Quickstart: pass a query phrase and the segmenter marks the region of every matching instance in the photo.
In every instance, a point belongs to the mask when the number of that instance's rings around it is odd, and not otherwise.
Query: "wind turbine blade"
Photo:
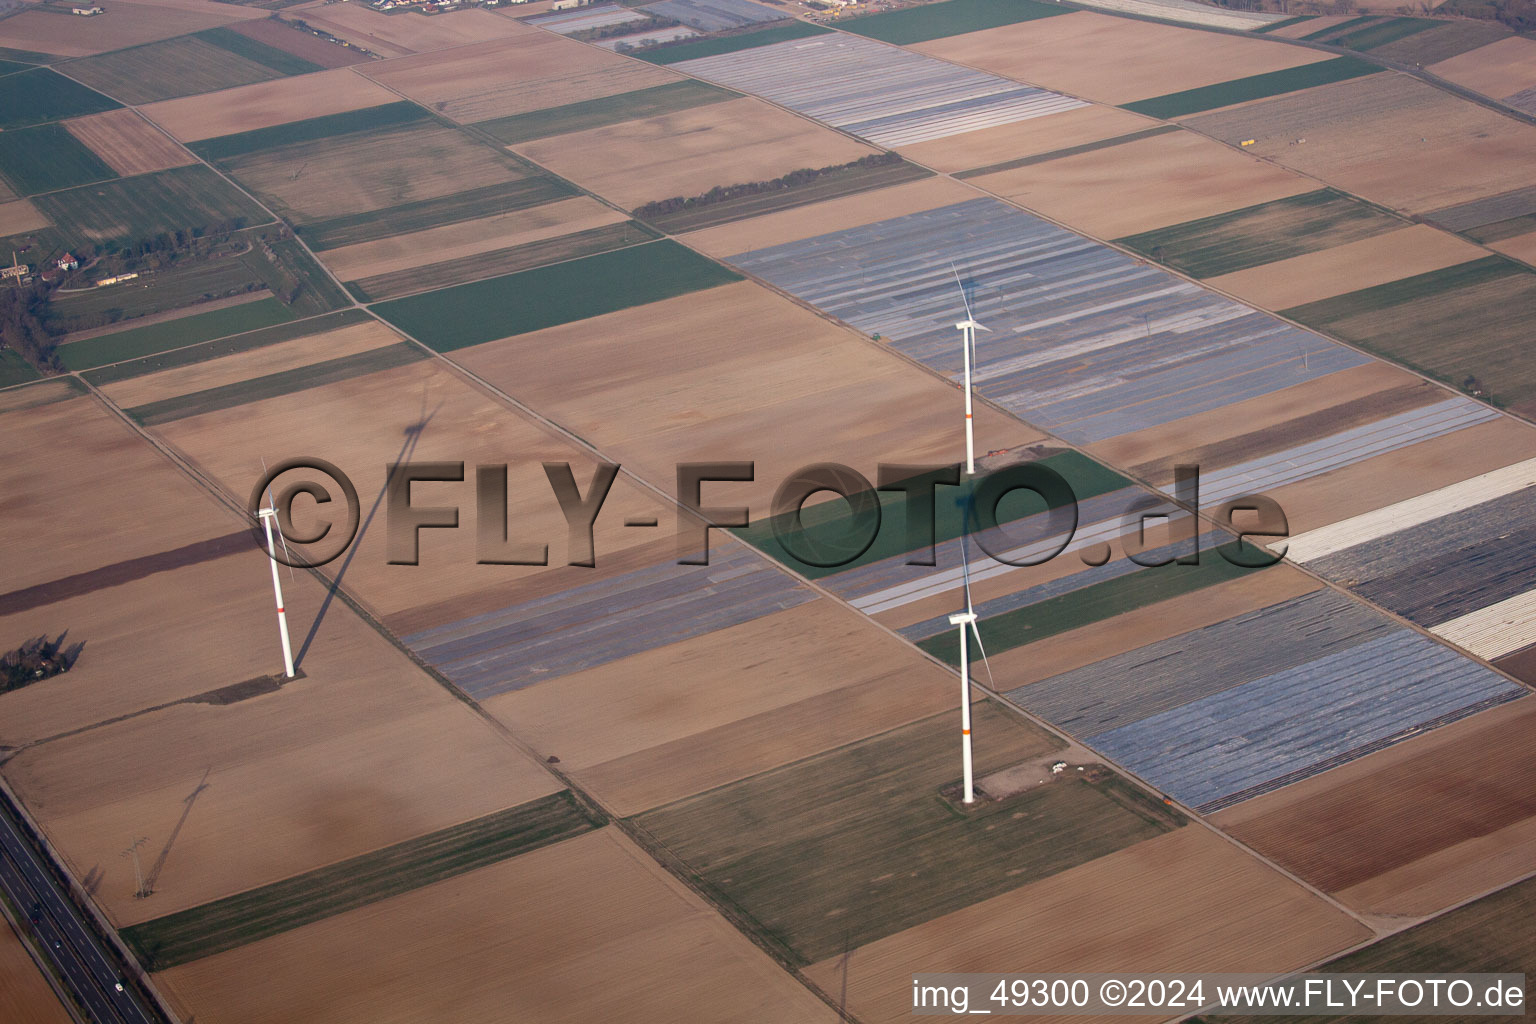
[[[989,682],[989,686],[993,692],[999,692],[994,677],[990,669],[990,665],[979,630],[978,623],[974,621],[970,624]]]
[[[274,516],[274,526],[279,542],[284,550],[285,560],[285,565],[287,566],[291,582],[295,579],[293,571],[292,559],[287,548],[285,538],[282,531],[279,518]]]
[[[953,261],[951,259],[950,263],[951,269],[961,293],[966,315],[967,321],[974,322],[967,296],[963,283],[960,278],[957,270]]]

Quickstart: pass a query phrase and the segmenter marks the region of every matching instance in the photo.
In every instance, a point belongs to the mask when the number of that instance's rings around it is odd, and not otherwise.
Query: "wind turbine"
[[[967,475],[975,475],[973,421],[973,404],[971,375],[975,349],[975,333],[977,329],[985,331],[990,330],[974,320],[965,289],[952,260],[951,268],[961,293],[967,319],[955,324],[956,329],[963,332],[964,392]]]
[[[278,516],[270,484],[267,490],[267,503],[257,513],[264,526],[271,568],[286,678],[295,678],[295,671],[283,597],[281,589],[274,542],[274,522]],[[282,544],[285,554],[285,565],[288,561],[286,543],[282,538],[281,527],[278,523],[277,538]]]
[[[967,551],[971,502],[969,496],[961,499],[964,504],[961,538],[962,576],[965,606],[964,611],[949,615],[948,621],[959,629],[962,738],[963,788],[963,803],[967,805],[974,803],[973,763],[971,733],[971,690],[968,630],[975,635],[977,647],[994,691],[996,687],[977,624],[978,617],[974,610],[971,598]]]

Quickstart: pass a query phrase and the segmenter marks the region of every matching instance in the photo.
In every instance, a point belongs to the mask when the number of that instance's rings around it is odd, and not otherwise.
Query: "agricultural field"
[[[216,1013],[233,1023],[325,1017],[340,1024],[357,1024],[395,1017],[429,1019],[450,1003],[462,1024],[491,1024],[511,1017],[562,1024],[598,1019],[667,1020],[683,1005],[691,1021],[713,1024],[749,1019],[801,1024],[834,1024],[837,1013],[802,986],[617,829],[610,827],[229,952],[175,968],[158,976],[174,1003],[188,1013]],[[595,975],[616,980],[613,984],[593,985]]]
[[[455,260],[383,274],[347,282],[347,289],[361,301],[374,301],[441,289],[494,277],[501,277],[553,263],[559,263],[642,244],[659,238],[659,232],[637,221],[623,221],[481,253],[474,260]]]
[[[943,0],[939,3],[846,20],[839,25],[841,30],[896,44],[905,45],[974,32],[1066,13],[1059,8],[1039,2],[1014,3],[997,0]]]
[[[895,147],[1038,118],[1082,106],[1084,102],[862,38],[839,35],[811,42],[787,42],[730,55],[697,58],[677,63],[678,69],[734,89],[755,94],[882,147]],[[874,78],[887,84],[873,96],[867,84]]]
[[[87,339],[71,340],[59,348],[59,359],[68,370],[83,370],[262,328],[288,320],[291,316],[277,299],[266,297],[205,312],[194,312],[174,319],[120,330]]]
[[[289,75],[321,70],[319,66],[299,59],[227,28],[219,28],[162,42],[151,43],[67,63],[68,73],[82,82],[132,105],[137,105],[251,84]]]
[[[569,789],[558,793],[223,899],[137,924],[122,933],[147,969],[159,970],[206,957],[443,880],[584,833],[607,823],[601,813],[579,804]]]
[[[122,353],[128,357],[82,374],[88,380],[99,387],[192,365],[229,355],[303,339],[363,323],[382,337],[376,345],[393,344],[396,338],[364,312],[354,308],[321,316],[208,340],[199,340],[173,347],[159,348],[161,335],[156,335],[155,350],[144,354]],[[332,335],[324,343],[334,355],[338,336]],[[172,344],[178,344],[185,339],[175,338]],[[123,392],[114,390],[114,394],[122,398]],[[130,397],[126,404],[135,404]]]
[[[269,215],[207,168],[194,165],[50,193],[32,201],[65,238],[83,238],[100,243],[140,239],[179,229],[207,229],[220,224],[260,224],[270,220]]]
[[[0,174],[18,197],[42,192],[59,190],[116,177],[116,172],[79,141],[61,124],[47,124],[0,133]]]
[[[978,129],[941,139],[899,147],[902,154],[915,162],[963,177],[1011,167],[1015,161],[1033,161],[1080,146],[1108,144],[1111,139],[1127,141],[1138,133],[1167,130],[1167,126],[1111,106],[1092,104],[1009,125]]]
[[[1531,462],[1515,464],[1292,538],[1288,556],[1328,579],[1348,580],[1352,589],[1381,606],[1491,661],[1515,652],[1532,642],[1521,614],[1509,618],[1508,611],[1529,605],[1535,580],[1529,575],[1523,549],[1531,540],[1519,514],[1528,505],[1536,479]]]
[[[1317,86],[1373,74],[1381,70],[1380,65],[1350,57],[1312,63],[1128,103],[1125,108],[1150,117],[1174,118],[1308,89]]]
[[[1381,209],[1343,195],[1335,189],[1327,188],[1119,239],[1116,243],[1198,279],[1240,272],[1274,262],[1364,240],[1407,227],[1404,221]]]
[[[284,78],[200,96],[163,101],[140,108],[143,114],[180,141],[186,143],[284,125],[294,122],[396,103],[400,97],[352,71],[339,69],[298,78]]]
[[[454,17],[426,19],[407,13],[404,17],[380,13],[366,7],[346,5],[331,5],[323,9],[313,8],[305,10],[300,16],[311,26],[385,58],[465,45],[495,38],[511,37],[533,31],[492,11],[476,9],[457,12]]]
[[[1536,41],[1522,36],[1513,36],[1496,41],[1429,66],[1428,70],[1441,77],[1494,98],[1506,98],[1536,87]]]
[[[572,194],[569,187],[513,156],[434,119],[413,104],[397,103],[195,143],[196,152],[214,161],[293,224],[310,246],[332,248],[528,207]]]
[[[21,938],[8,922],[0,922],[0,1012],[7,1020],[30,1024],[69,1024],[73,1020],[26,949]]]
[[[1142,135],[1116,145],[1089,150],[971,178],[976,186],[1102,238],[1115,238],[1315,191],[1318,183],[1264,162],[1255,161],[1190,131]],[[1117,203],[1107,205],[1097,198],[1106,192],[1117,195]]]
[[[1315,177],[1359,197],[1406,213],[1421,213],[1498,194],[1527,183],[1532,160],[1536,158],[1536,129],[1402,75],[1390,72],[1323,86],[1286,96],[1256,102],[1235,110],[1194,116],[1183,123],[1234,146],[1247,139],[1256,140],[1247,152]]]
[[[12,571],[0,621],[8,633],[31,635],[68,629],[87,649],[69,676],[5,695],[6,776],[78,876],[93,875],[103,910],[119,925],[153,918],[548,795],[561,789],[557,780],[512,747],[347,607],[327,600],[325,587],[306,576],[288,581],[289,612],[305,678],[280,686],[237,686],[281,666],[268,635],[252,633],[243,623],[271,614],[270,596],[246,584],[268,572],[248,530],[91,396],[6,413],[8,437],[43,433],[55,446],[26,446],[7,462],[7,493],[23,498],[45,487],[68,496],[68,507],[32,500],[13,520],[53,553],[46,561],[13,549],[6,557]],[[152,835],[153,898],[133,899],[133,867],[117,855],[123,830]],[[139,515],[110,530],[80,528],[104,494],[140,505]],[[168,663],[157,621],[183,618],[183,650]],[[457,751],[451,760],[431,755],[445,743]],[[88,460],[96,467],[88,475],[68,470]],[[266,822],[259,835],[248,834],[249,821]]]
[[[385,319],[439,351],[449,351],[725,284],[739,279],[737,275],[666,239],[477,282],[379,304],[376,311]],[[593,281],[603,281],[602,290],[594,290]]]
[[[1365,972],[1398,973],[1449,971],[1529,974],[1536,955],[1528,929],[1519,927],[1536,897],[1536,881],[1526,880],[1395,934],[1374,945],[1326,963],[1319,969],[1331,972]],[[1293,1024],[1305,1018],[1276,1016],[1246,1017],[1232,1015],[1215,1019],[1248,1022],[1283,1021]],[[1469,1015],[1443,1014],[1445,1021],[1467,1024],[1475,1019]],[[1339,1016],[1339,1020],[1355,1024],[1372,1018]]]
[[[420,565],[389,563],[387,534],[379,521],[363,532],[345,561],[348,594],[397,635],[405,636],[494,613],[577,586],[594,586],[617,574],[676,559],[676,541],[670,529],[649,533],[623,527],[626,517],[662,518],[654,496],[623,478],[615,481],[595,527],[596,568],[566,564],[579,556],[541,463],[567,461],[583,486],[591,479],[593,458],[572,443],[467,383],[462,373],[380,327],[375,333],[338,347],[335,331],[288,345],[236,350],[198,364],[126,380],[115,387],[131,387],[131,407],[141,419],[159,421],[153,430],[234,493],[242,493],[261,472],[263,453],[243,440],[256,432],[268,438],[267,462],[286,452],[319,452],[353,476],[363,504],[382,501],[387,467],[402,458],[465,461],[468,481],[416,488],[422,496],[453,496],[464,508],[463,529],[421,531]],[[473,465],[509,463],[508,521],[520,524],[512,542],[547,543],[549,566],[478,562],[482,549],[470,519],[475,489]],[[326,425],[342,421],[355,425],[343,436]]]
[[[628,0],[554,13],[547,3],[432,13],[288,0],[108,0],[109,17],[0,11],[0,239],[42,282],[8,291],[1,353],[0,654],[39,635],[84,645],[67,675],[0,663],[0,774],[179,1019],[229,1022],[414,1020],[894,1022],[910,1018],[912,971],[1291,971],[1380,942],[1381,964],[1454,965],[1524,963],[1471,900],[1536,873],[1530,690],[1536,687],[1536,376],[1526,352],[1536,285],[1536,128],[1498,111],[1536,94],[1520,39],[1490,20],[1223,12],[1181,0],[944,0],[870,15],[810,14],[771,0]],[[982,474],[1032,465],[1058,474],[1071,495],[1017,486],[978,514],[961,415]],[[247,506],[279,504],[285,552],[337,554],[317,569],[273,567]],[[960,805],[959,700],[972,711],[979,802]],[[853,473],[785,511],[786,481],[816,463]],[[960,678],[956,611],[974,611],[969,683]],[[695,520],[685,463],[752,465],[705,475]],[[339,470],[291,470],[263,486],[266,468],[301,455]],[[1260,521],[1255,495],[1280,506],[1284,529]],[[986,326],[963,359],[959,320]],[[584,530],[571,498],[602,514]]]
[[[701,194],[719,186],[770,179],[803,168],[843,164],[876,152],[872,149],[753,98],[742,98],[686,110],[518,144],[514,149],[536,163],[625,208],[632,209],[648,201]]]
[[[940,713],[954,704],[954,678],[911,650],[878,637],[878,629],[856,613],[819,598],[770,614],[560,675],[557,685],[529,685],[484,699],[483,706],[539,752],[555,752],[568,773],[616,814],[635,814]],[[804,639],[803,644],[782,644],[786,631]],[[739,681],[727,690],[719,685],[721,677]],[[619,634],[623,625],[614,622],[605,632]]]
[[[820,961],[1183,826],[1187,819],[1116,775],[1100,770],[1060,777],[968,813],[959,813],[938,795],[955,780],[954,717],[944,714],[642,814],[636,825],[695,872],[704,886],[744,914],[759,936],[802,965]],[[980,776],[1027,764],[1040,770],[1063,749],[1062,741],[989,702],[972,709]]]
[[[724,258],[747,250],[786,243],[819,233],[853,227],[890,217],[956,203],[972,197],[975,193],[950,178],[934,176],[895,186],[756,216],[686,233],[680,240],[716,258]]]
[[[678,112],[709,104],[737,98],[739,94],[692,80],[681,80],[593,99],[574,102],[477,123],[479,129],[508,145],[622,123],[626,121]]]
[[[1295,883],[1249,859],[1226,840],[1200,827],[1187,826],[945,915],[812,965],[806,974],[826,991],[847,992],[848,1009],[861,1021],[900,1022],[911,1018],[913,963],[948,972],[987,972],[1006,962],[1011,970],[1050,973],[1102,972],[1273,971],[1303,966],[1370,937],[1366,928]],[[1235,904],[1245,908],[1239,920],[1216,932],[1209,928],[1209,907]]]
[[[549,414],[650,480],[669,481],[676,463],[724,458],[754,460],[757,479],[729,486],[733,502],[750,506],[755,522],[766,517],[778,485],[803,465],[824,461],[841,462],[874,479],[878,464],[943,464],[963,457],[963,441],[945,426],[944,413],[955,409],[956,395],[941,382],[890,359],[876,347],[751,283],[741,282],[455,351],[453,358],[488,381]],[[977,435],[988,449],[1021,448],[1040,440],[1039,433],[986,407],[977,409]],[[898,415],[898,410],[921,411],[921,415]]]
[[[1521,699],[1359,760],[1323,776],[1223,812],[1213,818],[1219,826],[1352,907],[1369,913],[1414,916],[1430,914],[1536,870],[1529,847],[1535,831],[1527,784],[1532,769],[1518,739],[1531,724],[1532,702]]]
[[[1009,698],[1101,751],[1187,805],[1205,814],[1262,795],[1431,729],[1527,694],[1527,690],[1332,591],[1320,591],[1010,691]],[[1157,670],[1159,664],[1190,666],[1176,676]]]
[[[1483,258],[1487,251],[1426,225],[1411,225],[1333,247],[1205,279],[1209,285],[1266,309],[1278,310]]]
[[[1490,245],[1526,234],[1536,229],[1536,186],[1529,186],[1486,198],[1432,211],[1425,215],[1426,220],[1448,230],[1457,232],[1475,241]]]
[[[0,238],[6,238],[28,232],[35,232],[48,228],[48,219],[34,205],[25,200],[16,200],[9,203],[0,203]]]
[[[246,21],[231,25],[228,30],[288,54],[299,61],[321,68],[339,68],[368,62],[372,59],[359,53],[356,49],[339,45],[296,28],[283,21],[269,18],[260,20]]]
[[[1536,383],[1523,356],[1526,311],[1536,298],[1536,272],[1501,256],[1487,257],[1284,310],[1288,317],[1394,359],[1465,390],[1484,392],[1492,401],[1526,410],[1536,398]]]
[[[478,123],[526,115],[542,117],[555,108],[681,83],[679,76],[596,48],[512,23],[519,30],[515,36],[428,54],[387,61],[360,70],[368,77],[448,118],[464,123]]]
[[[1078,11],[1067,15],[991,29],[915,45],[917,51],[1020,81],[1100,102],[1123,104],[1331,59],[1328,53],[1266,41]]]
[[[1235,303],[990,198],[974,200],[735,256],[729,262],[884,340],[952,380],[961,370],[953,323],[963,308],[951,285],[958,271],[974,315],[992,330],[978,345],[977,392],[1069,442],[1092,444],[1360,365],[1366,357]],[[1158,338],[1202,342],[1193,357],[1168,365],[1159,356]],[[954,260],[913,267],[909,253],[936,248]],[[1095,353],[1094,375],[1085,380],[1077,377],[1082,354]],[[1091,286],[1049,289],[1050,281],[1077,281],[1092,269]],[[1187,386],[1194,378],[1208,384],[1196,394]]]
[[[119,0],[110,8],[104,8],[104,13],[90,17],[76,17],[54,11],[26,10],[6,18],[0,26],[0,47],[70,57],[84,56],[134,46],[202,30],[223,26],[246,19],[266,17],[264,12],[243,9],[235,5],[177,4],[135,0]]]
[[[120,175],[126,177],[182,166],[196,162],[191,154],[134,111],[121,109],[65,121],[62,126]]]
[[[462,222],[326,250],[323,259],[336,275],[376,299],[391,297],[395,291],[421,291],[525,268],[496,269],[496,261],[518,260],[519,254],[550,253],[558,253],[568,245],[575,256],[582,243],[574,240],[579,235],[590,241],[599,235],[620,244],[647,240],[655,235],[631,223],[621,214],[588,197],[578,196],[510,212],[496,217]]]
[[[117,108],[122,104],[63,76],[49,68],[36,68],[0,77],[0,130],[4,131]]]
[[[655,64],[667,65],[683,61],[734,53],[771,45],[809,38],[829,33],[830,29],[798,21],[787,25],[769,27],[738,34],[730,34],[701,40],[680,42],[650,49],[636,55],[642,60]]]

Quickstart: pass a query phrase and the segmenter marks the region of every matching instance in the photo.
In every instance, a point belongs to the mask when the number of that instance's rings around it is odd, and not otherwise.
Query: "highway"
[[[31,926],[46,954],[92,1024],[163,1024],[159,1014],[145,1008],[133,988],[126,984],[120,993],[116,988],[122,973],[114,954],[84,919],[84,914],[75,907],[65,889],[26,840],[8,807],[0,807],[0,883],[25,922],[29,915],[37,922]]]

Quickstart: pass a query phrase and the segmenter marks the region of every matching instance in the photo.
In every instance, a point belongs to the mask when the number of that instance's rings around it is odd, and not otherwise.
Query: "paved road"
[[[58,972],[94,1024],[160,1024],[160,1016],[146,1009],[132,990],[116,991],[121,972],[113,955],[84,919],[63,888],[20,832],[7,809],[0,809],[0,883],[22,915],[28,915],[36,905],[41,907],[40,919],[32,928]]]

